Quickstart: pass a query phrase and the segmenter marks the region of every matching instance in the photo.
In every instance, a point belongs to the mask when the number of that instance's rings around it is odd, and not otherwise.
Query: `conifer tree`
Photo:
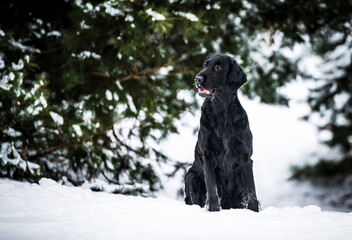
[[[249,76],[250,81],[241,90],[249,97],[259,96],[262,101],[267,103],[288,104],[289,100],[276,89],[300,76],[306,79],[312,78],[298,69],[298,62],[288,58],[280,50],[307,41],[311,44],[313,51],[328,61],[336,62],[337,57],[328,59],[328,54],[341,46],[348,46],[351,50],[351,1],[314,0],[310,1],[241,1],[138,1],[92,0],[12,1],[2,0],[0,9],[0,176],[16,179],[24,179],[34,182],[43,176],[76,185],[102,177],[108,182],[130,187],[115,190],[124,193],[140,193],[157,190],[160,186],[156,165],[169,160],[158,149],[157,144],[171,132],[178,132],[174,124],[184,111],[192,111],[196,106],[196,102],[183,100],[178,93],[183,90],[194,92],[193,79],[205,57],[215,51],[233,54]],[[326,144],[341,147],[343,157],[334,164],[334,174],[351,173],[352,102],[351,97],[351,58],[338,67],[341,74],[319,79],[323,84],[313,92],[308,100],[313,112],[325,114],[327,109],[332,113],[328,121],[319,127],[331,131],[332,137]],[[277,50],[261,56],[262,62],[258,62],[258,55],[262,54],[259,42],[267,36],[266,44],[272,44],[274,34],[283,34]],[[296,176],[307,176],[315,171],[312,167],[307,170],[297,169]],[[335,102],[340,95],[345,96],[341,106]],[[182,163],[171,163],[176,169],[185,167]]]

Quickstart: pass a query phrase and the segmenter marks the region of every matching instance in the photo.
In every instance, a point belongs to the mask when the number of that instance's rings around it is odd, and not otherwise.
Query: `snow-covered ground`
[[[36,240],[45,239],[82,239],[86,240],[93,239],[184,239],[266,239],[270,240],[279,239],[310,239],[329,240],[333,239],[346,240],[352,239],[352,213],[345,213],[321,211],[318,206],[275,208],[270,206],[258,213],[247,210],[224,210],[220,212],[208,212],[196,206],[188,206],[179,201],[164,197],[152,198],[135,197],[96,192],[86,189],[61,185],[49,179],[41,179],[39,185],[0,179],[0,238],[5,240],[30,239]]]

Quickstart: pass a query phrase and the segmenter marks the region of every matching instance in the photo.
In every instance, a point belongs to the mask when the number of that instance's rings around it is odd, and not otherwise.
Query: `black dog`
[[[255,189],[252,167],[252,135],[249,126],[247,114],[241,105],[237,95],[237,91],[247,80],[246,76],[236,61],[226,55],[220,54],[211,54],[207,58],[203,66],[203,70],[198,73],[195,79],[195,83],[200,95],[206,98],[203,105],[197,144],[195,150],[195,160],[193,164],[186,174],[185,179],[185,191],[186,195],[185,202],[190,205],[195,204],[203,207],[208,203],[209,211],[220,211],[220,205],[222,209],[239,208],[247,208],[257,212],[259,209]]]

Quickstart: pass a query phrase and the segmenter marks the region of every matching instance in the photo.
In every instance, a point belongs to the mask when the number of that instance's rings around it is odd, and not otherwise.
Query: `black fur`
[[[204,207],[207,203],[209,211],[219,211],[221,206],[222,209],[239,208],[247,208],[257,212],[259,208],[256,195],[252,167],[253,161],[251,160],[252,150],[252,135],[249,126],[247,114],[241,105],[238,98],[237,93],[238,88],[247,81],[246,76],[239,65],[233,59],[226,55],[220,54],[210,54],[204,63],[203,70],[198,73],[195,80],[196,84],[201,96],[206,97],[203,105],[197,144],[195,150],[195,160],[193,164],[186,174],[185,179],[185,193],[186,195],[185,202],[190,205],[195,204]]]

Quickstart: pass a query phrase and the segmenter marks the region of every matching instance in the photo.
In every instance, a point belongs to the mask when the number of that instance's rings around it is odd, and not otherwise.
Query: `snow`
[[[18,62],[18,64],[12,63],[12,68],[14,71],[18,71],[23,69],[24,65],[24,63],[22,59],[21,58]]]
[[[20,154],[16,149],[13,144],[7,143],[9,142],[5,142],[0,144],[0,160],[3,162],[0,164],[4,164],[16,166],[20,167],[22,169],[26,169],[27,167],[31,170],[29,171],[34,171],[38,170],[40,166],[38,164],[23,160]]]
[[[166,19],[165,16],[155,11],[154,11],[150,8],[146,10],[146,13],[150,16],[152,17],[152,21],[164,21]]]
[[[3,57],[0,53],[0,69],[4,69],[5,67],[5,63],[3,59]]]
[[[343,92],[334,96],[334,101],[336,109],[342,110],[343,107],[346,106],[347,103],[350,98],[350,94],[346,92]]]
[[[113,5],[114,5],[113,1],[107,1],[102,4],[105,8],[105,12],[110,15],[113,16],[122,16],[125,14],[119,9],[114,7]]]
[[[133,22],[134,18],[132,15],[127,15],[125,19],[126,22]]]
[[[352,232],[352,213],[326,212],[316,206],[276,208],[270,206],[259,213],[241,209],[223,210],[219,212],[208,212],[197,206],[189,206],[179,201],[163,197],[153,198],[146,198],[111,194],[100,192],[93,192],[88,189],[67,186],[63,186],[51,180],[45,178],[40,180],[39,185],[4,179],[0,179],[0,239],[10,240],[15,239],[106,239],[193,239],[198,236],[204,239],[284,239],[334,239],[345,240],[350,239]]]
[[[76,54],[72,53],[71,55],[72,57],[76,57],[81,60],[88,59],[86,58],[91,58],[91,57],[97,60],[100,60],[101,59],[101,55],[98,54],[94,52],[86,51],[87,50],[83,51],[78,54]]]
[[[82,136],[83,134],[81,128],[78,124],[73,124],[72,126],[74,130],[77,135],[78,136]]]
[[[60,115],[52,111],[48,112],[50,113],[50,115],[55,123],[58,125],[63,125],[64,121],[63,117]]]
[[[16,48],[22,51],[23,52],[40,53],[40,50],[29,46],[26,46],[19,42],[12,39],[11,38],[10,43],[11,45]]]
[[[14,129],[10,127],[9,127],[2,132],[9,136],[12,137],[18,137],[22,135],[22,133],[18,131],[17,131]]]
[[[191,13],[179,12],[174,12],[174,14],[180,16],[184,17],[189,20],[195,22],[199,21],[198,17],[195,15]]]
[[[137,110],[134,104],[133,99],[129,94],[126,94],[127,102],[128,100],[128,105],[131,111],[135,113],[137,113]]]
[[[39,101],[41,105],[45,108],[47,107],[47,102],[44,96],[43,95],[42,93],[40,97],[39,96]],[[35,103],[36,105],[36,102]]]
[[[12,86],[13,85],[9,84],[10,77],[8,75],[4,75],[2,79],[0,81],[0,88],[4,89],[6,91],[10,90]]]
[[[47,36],[53,36],[58,38],[61,37],[62,33],[61,35],[61,32],[54,30],[52,31],[47,33]]]
[[[113,97],[112,94],[110,90],[106,90],[105,95],[107,100],[110,101],[114,98]]]
[[[15,74],[12,72],[10,72],[8,76],[9,76],[9,77],[12,82],[15,78]]]
[[[159,72],[160,74],[161,75],[167,75],[171,70],[172,72],[173,68],[172,66],[169,66],[165,67],[160,68]]]

